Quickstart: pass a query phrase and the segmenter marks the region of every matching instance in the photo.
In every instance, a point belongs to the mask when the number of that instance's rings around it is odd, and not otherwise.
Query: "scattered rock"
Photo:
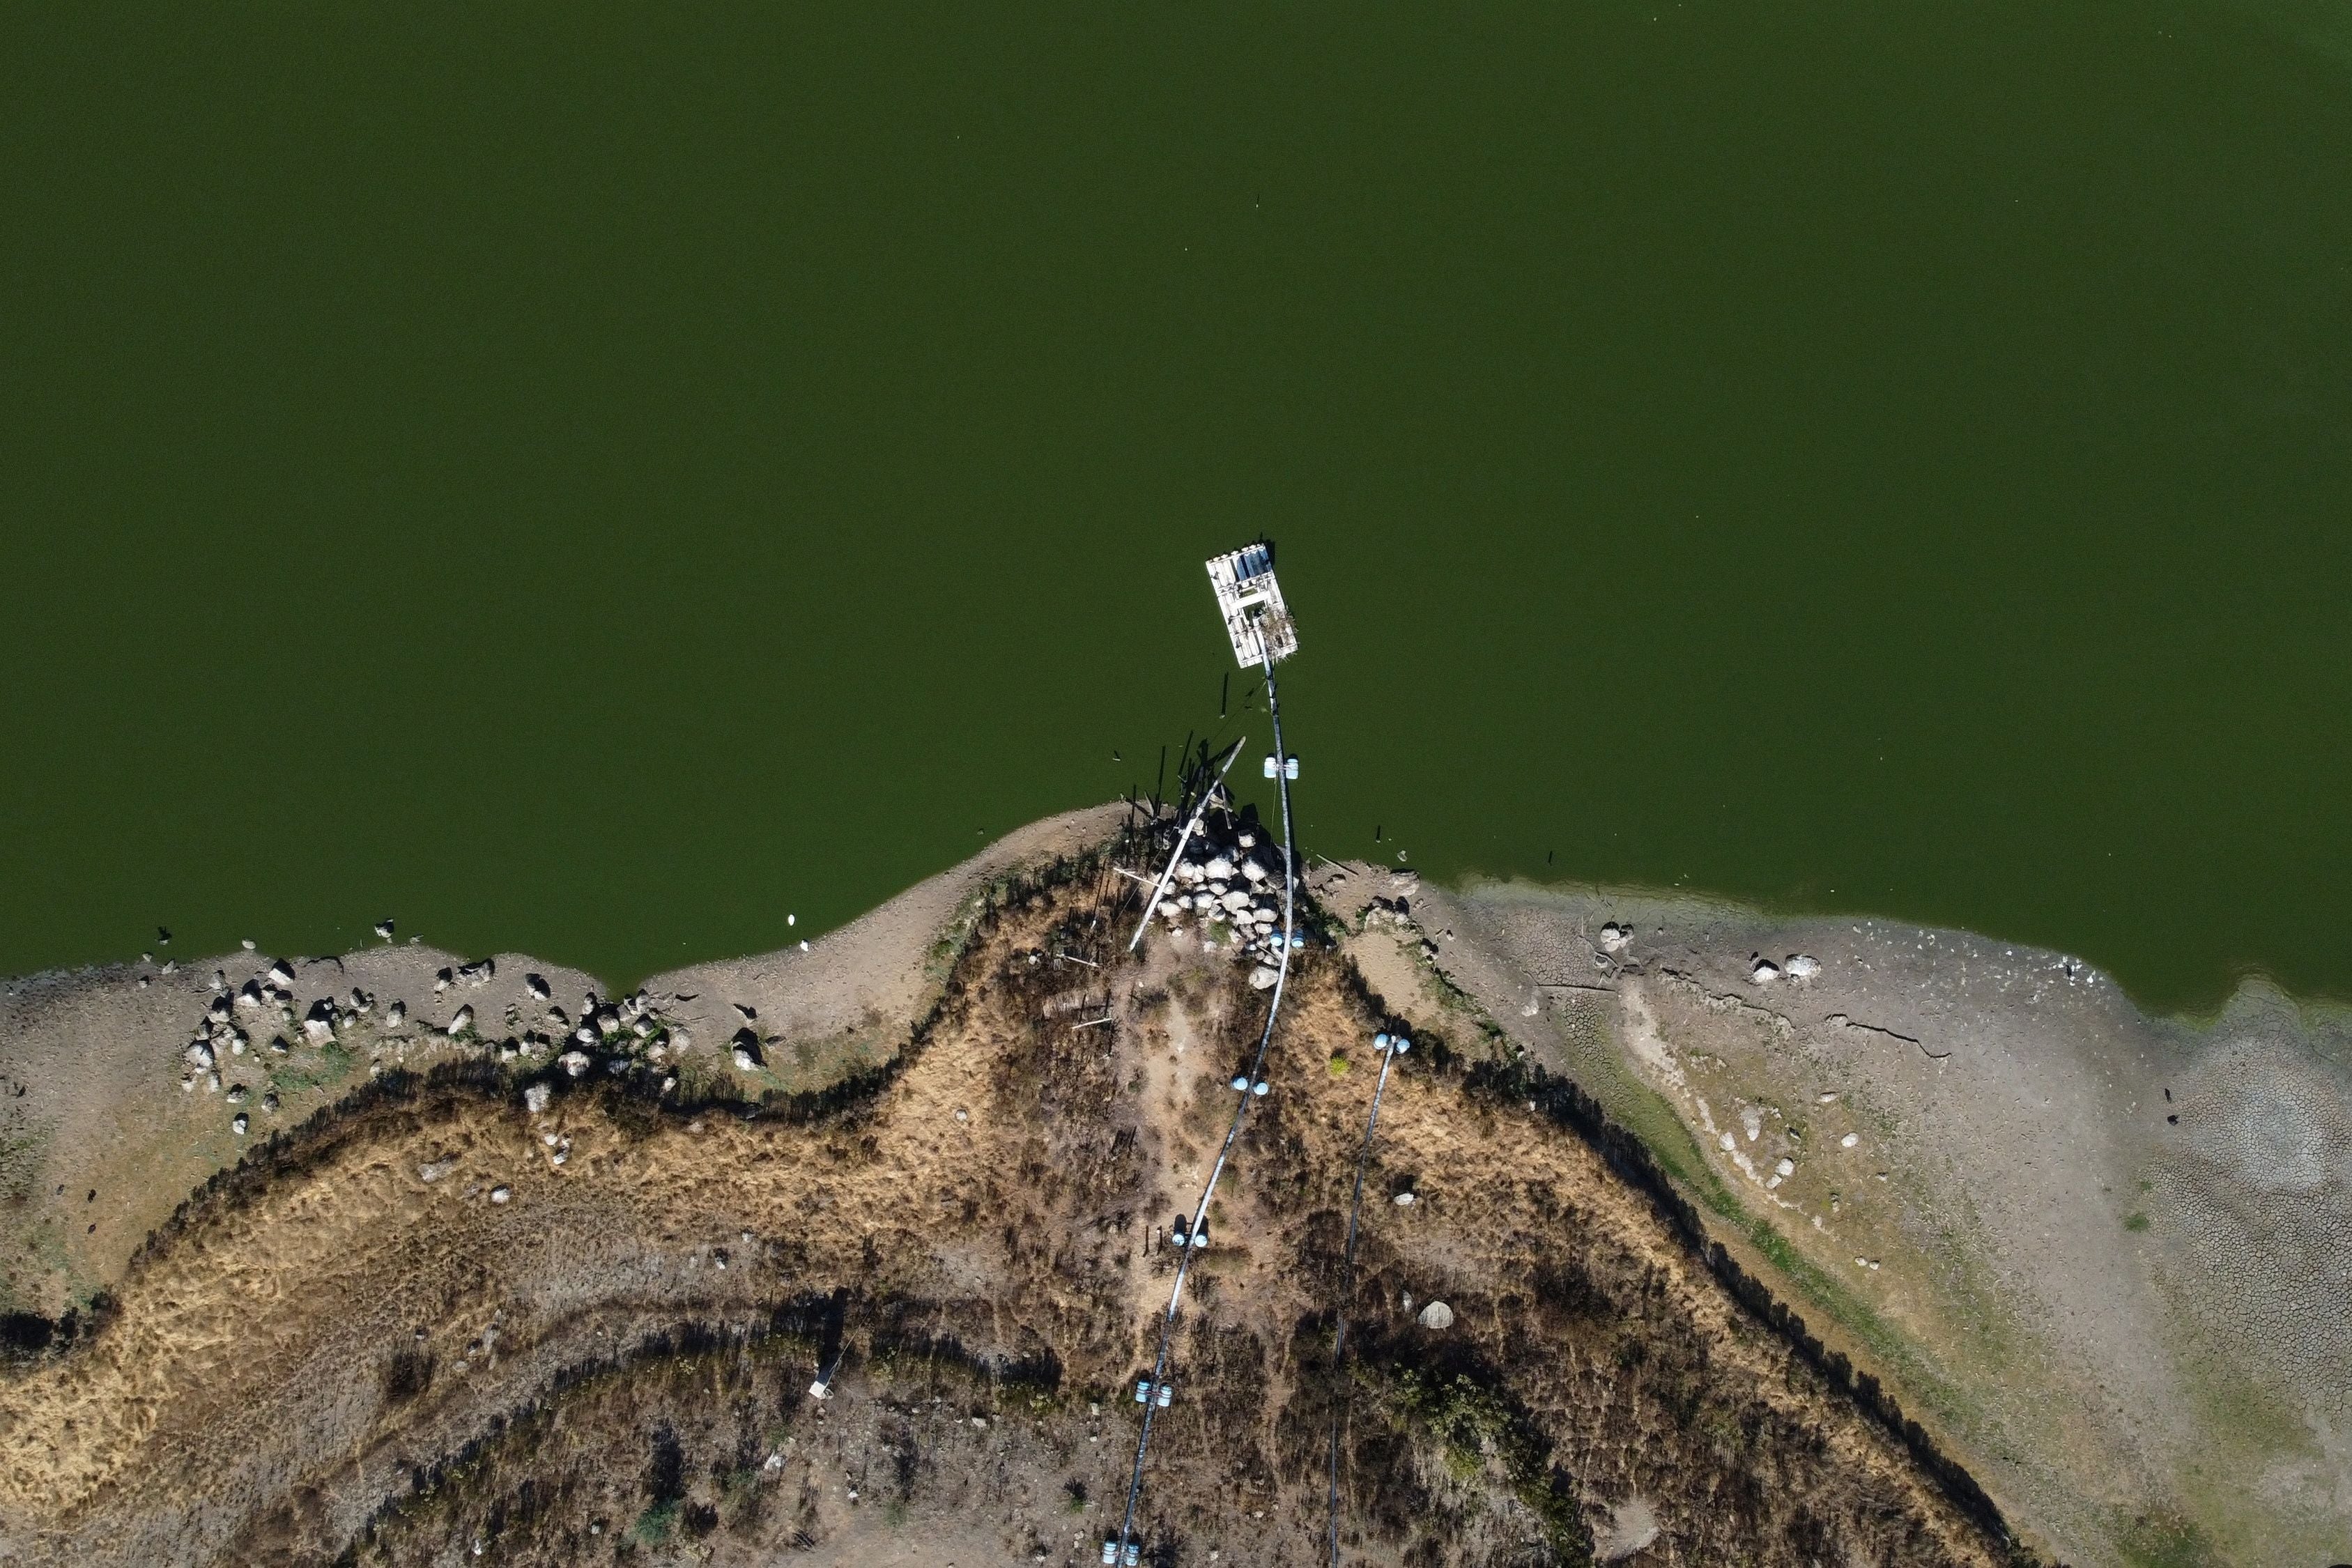
[[[1417,1202],[1417,1194],[1411,1192],[1403,1192],[1395,1194],[1393,1201],[1396,1205],[1402,1206],[1410,1206]]]
[[[453,1038],[472,1027],[475,1020],[474,1011],[470,1005],[460,1005],[444,1033]]]
[[[547,1108],[551,1096],[551,1087],[544,1081],[529,1085],[525,1090],[525,1102],[527,1110],[533,1115],[542,1114]]]
[[[1794,1173],[1795,1164],[1791,1159],[1782,1158],[1775,1165],[1775,1173],[1781,1178],[1787,1178]]]
[[[756,1070],[765,1064],[760,1038],[753,1031],[747,1027],[738,1030],[730,1041],[732,1059],[738,1070],[748,1072]]]
[[[428,1162],[421,1165],[418,1173],[420,1180],[428,1184],[435,1182],[448,1174],[457,1168],[458,1162],[453,1156],[436,1161]]]
[[[1786,971],[1791,979],[1809,980],[1818,975],[1821,967],[1819,962],[1811,955],[1800,953],[1790,957]]]
[[[1604,951],[1612,953],[1622,951],[1631,942],[1632,935],[1630,929],[1613,921],[1604,923],[1600,934],[1600,944]]]
[[[1442,1300],[1431,1300],[1419,1314],[1419,1321],[1424,1328],[1433,1331],[1442,1331],[1451,1327],[1454,1320],[1454,1316],[1450,1307]]]
[[[247,1114],[241,1111],[232,1118],[231,1125],[233,1133],[236,1136],[243,1137],[248,1132],[249,1120]]]
[[[385,1016],[385,1026],[389,1028],[397,1029],[404,1026],[406,1019],[406,1009],[404,1001],[396,1000],[388,1010]]]
[[[1276,967],[1261,964],[1253,968],[1248,981],[1254,989],[1267,990],[1274,986],[1279,978],[1279,972]]]
[[[533,973],[525,974],[524,980],[526,990],[535,999],[545,1001],[551,998],[551,986],[541,974]]]
[[[494,1205],[506,1205],[510,1201],[511,1195],[510,1189],[503,1184],[492,1188],[489,1194],[489,1201]]]
[[[1612,1507],[1610,1527],[1598,1533],[1595,1542],[1595,1559],[1605,1563],[1629,1557],[1654,1543],[1661,1531],[1654,1511],[1646,1500],[1637,1496]]]
[[[267,973],[273,986],[281,989],[290,989],[296,977],[294,970],[289,963],[283,960],[277,960],[272,963]]]
[[[1757,959],[1751,973],[1751,982],[1758,984],[1769,984],[1778,979],[1781,973],[1779,965],[1769,960]]]
[[[576,1079],[585,1072],[590,1064],[590,1058],[583,1053],[575,1049],[565,1052],[558,1059],[559,1063],[570,1076]]]
[[[1840,1143],[1841,1148],[1851,1149],[1856,1147],[1861,1140],[1857,1132],[1849,1132],[1841,1139]]]

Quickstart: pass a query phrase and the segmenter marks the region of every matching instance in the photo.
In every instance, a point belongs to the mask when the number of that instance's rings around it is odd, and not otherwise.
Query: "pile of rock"
[[[1155,909],[1171,931],[1181,930],[1188,916],[1202,925],[1203,946],[1220,946],[1219,931],[1237,954],[1274,960],[1282,945],[1283,884],[1278,849],[1261,845],[1255,832],[1241,828],[1225,843],[1206,833],[1197,836],[1178,863],[1167,895],[1161,898]]]
[[[269,1051],[281,1056],[291,1051],[287,1037],[298,1022],[295,961],[273,959],[240,984],[233,986],[226,971],[214,972],[210,995],[191,1043],[181,1052],[185,1069],[182,1082],[183,1092],[193,1092],[200,1082],[212,1093],[222,1090],[222,1068],[253,1048],[253,1037],[238,1018],[274,1016],[276,1024],[289,1026],[286,1034],[276,1034],[268,1041]],[[331,995],[317,997],[299,1016],[299,1034],[307,1044],[321,1047],[341,1037],[355,1021],[366,1018],[374,1012],[375,997],[354,986],[346,1000]],[[404,1008],[395,1002],[386,1020],[394,1028],[404,1021]],[[243,1105],[247,1092],[239,1085],[228,1089],[231,1104]],[[262,1101],[266,1110],[275,1112],[278,1099],[273,1092]]]
[[[667,1094],[677,1081],[666,1064],[692,1047],[691,1032],[664,1016],[659,1003],[644,989],[615,1000],[606,1000],[592,990],[583,995],[577,1024],[562,1006],[549,1000],[542,1016],[552,1036],[527,1030],[518,1048],[520,1055],[533,1056],[561,1041],[565,1047],[558,1060],[571,1077],[582,1077],[601,1058],[604,1073],[616,1077],[660,1071],[659,1090]],[[552,990],[541,976],[526,976],[526,989],[534,999],[548,1000]],[[510,1059],[511,1053],[502,1047],[501,1059]]]

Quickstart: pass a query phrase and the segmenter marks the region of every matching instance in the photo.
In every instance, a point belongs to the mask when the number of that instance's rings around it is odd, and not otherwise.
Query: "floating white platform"
[[[1263,542],[1210,559],[1206,565],[1238,664],[1245,668],[1282,660],[1298,650],[1295,625],[1286,606],[1272,565],[1270,547]]]

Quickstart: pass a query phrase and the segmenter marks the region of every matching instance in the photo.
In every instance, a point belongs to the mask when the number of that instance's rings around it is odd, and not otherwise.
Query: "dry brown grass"
[[[478,1538],[503,1562],[759,1560],[788,1548],[824,1561],[1087,1559],[1123,1494],[1134,1426],[1122,1387],[1146,1355],[1168,1263],[1146,1238],[1195,1189],[1181,1173],[1221,1132],[1225,1077],[1265,1005],[1232,968],[1156,950],[1108,981],[1118,1023],[1076,1032],[1047,1004],[1096,978],[1030,955],[1098,942],[1127,884],[1087,869],[1058,885],[1019,889],[981,922],[918,1044],[872,1098],[814,1122],[657,1112],[613,1090],[567,1095],[534,1121],[512,1093],[460,1083],[402,1087],[278,1152],[274,1167],[221,1189],[122,1280],[118,1314],[87,1343],[16,1372],[0,1390],[0,1546],[22,1562],[468,1562]],[[1574,1559],[1614,1502],[1646,1498],[1665,1526],[1643,1563],[1990,1563],[2002,1559],[1880,1430],[1733,1301],[1582,1141],[1546,1118],[1476,1095],[1420,1052],[1389,1088],[1356,1291],[1344,1536],[1350,1560],[1421,1563]],[[1377,1022],[1350,970],[1310,954],[1213,1227],[1219,1244],[1186,1310],[1172,1406],[1156,1427],[1143,1520],[1171,1563],[1294,1561],[1320,1552],[1337,1252],[1371,1075],[1327,1070]],[[835,1399],[806,1399],[811,1370],[829,1352],[846,1357]],[[1457,1316],[1443,1335],[1419,1329],[1412,1310],[1441,1297]],[[1421,1198],[1407,1210],[1384,1200],[1406,1181]]]

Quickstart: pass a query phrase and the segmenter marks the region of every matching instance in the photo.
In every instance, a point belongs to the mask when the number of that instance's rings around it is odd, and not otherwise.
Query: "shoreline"
[[[2096,1563],[2129,1542],[2131,1510],[2172,1518],[2228,1551],[2343,1552],[2352,1531],[2324,1500],[2352,1479],[2326,1446],[2327,1411],[2352,1398],[2352,1318],[2303,1300],[2328,1270],[2334,1228],[2352,1205],[2351,1010],[2250,979],[2209,1020],[2147,1014],[2110,978],[2061,953],[1875,917],[1787,916],[1696,895],[1491,879],[1438,888],[1407,868],[1320,861],[1306,880],[1369,985],[1408,1019],[1486,1035],[1576,1089],[1643,1148],[1739,1268],[1798,1310],[1826,1348],[1874,1375],[2026,1531]],[[238,1064],[265,1064],[258,1036],[219,1090],[188,1080],[177,1059],[226,959],[160,973],[127,964],[19,978],[0,1001],[0,1176],[24,1191],[6,1242],[52,1271],[45,1297],[12,1286],[1,1307],[55,1318],[91,1300],[179,1201],[276,1126],[293,1126],[378,1072],[460,1059],[443,1033],[463,1005],[487,1022],[547,1005],[525,978],[540,977],[563,1007],[593,979],[514,953],[477,963],[408,942],[295,963],[294,1002],[352,990],[412,1008],[405,1035],[374,1014],[328,1042],[267,1059],[278,1101],[245,1139],[226,1131]],[[939,980],[933,952],[991,879],[1108,836],[1126,808],[1110,805],[1033,824],[809,945],[659,974],[638,993],[716,1068],[746,1031],[763,1059],[748,1084],[784,1093],[825,1088],[887,1062]]]
[[[535,1542],[578,1561],[578,1532],[627,1525],[646,1464],[646,1405],[669,1378],[684,1402],[663,1415],[695,1450],[703,1535],[724,1507],[759,1495],[803,1501],[779,1518],[735,1509],[728,1527],[837,1561],[894,1560],[910,1500],[930,1555],[1039,1555],[1053,1534],[1024,1518],[1042,1491],[1055,1526],[1115,1499],[1133,1335],[1170,1268],[1156,1224],[1207,1152],[1197,1110],[1220,1098],[1231,1027],[1258,1006],[1246,968],[1187,940],[1154,940],[1113,992],[1114,1027],[1071,1046],[1049,1020],[1074,981],[1041,961],[1073,939],[1107,962],[1134,894],[1095,854],[1013,879],[975,919],[918,1048],[837,1115],[648,1114],[646,1086],[589,1078],[537,1102],[481,1052],[423,1079],[403,1072],[237,1168],[151,1248],[93,1341],[26,1363],[11,1382],[6,1473],[18,1545],[43,1561],[201,1561],[299,1533],[324,1557],[362,1535],[374,1561],[437,1561],[453,1542],[499,1536],[519,1473],[546,1489],[502,1558]],[[1382,1205],[1360,1317],[1363,1446],[1348,1458],[1350,1526],[1520,1561],[1532,1546],[1615,1559],[1668,1531],[1696,1560],[1718,1561],[1769,1537],[1781,1562],[1841,1539],[1860,1557],[1986,1567],[2018,1561],[2000,1526],[1850,1384],[1789,1353],[1789,1324],[1670,1230],[1572,1124],[1525,1114],[1479,1039],[1408,1058],[1381,1124]],[[1223,1195],[1171,1419],[1243,1432],[1261,1409],[1297,1431],[1326,1418],[1312,1328],[1368,1085],[1333,1068],[1391,1017],[1327,948],[1310,947],[1297,1016],[1268,1063],[1271,1118]],[[1196,1431],[1157,1458],[1155,1485],[1189,1506],[1148,1528],[1221,1546],[1238,1568],[1296,1559],[1324,1521],[1321,1468],[1248,1464]],[[749,1449],[732,1426],[752,1403],[712,1397],[711,1352],[758,1334],[763,1315],[791,1359],[755,1403],[781,1414]],[[1715,1506],[1726,1432],[1769,1432],[1769,1487],[1735,1511]],[[1397,1419],[1435,1488],[1397,1523],[1385,1413]],[[604,1487],[565,1495],[573,1458],[547,1472],[535,1453],[548,1433],[578,1433]],[[1463,1419],[1503,1434],[1501,1475],[1460,1461]],[[1003,1476],[1011,1464],[1021,1484],[976,1519],[965,1476]],[[913,1421],[926,1458],[873,1503]],[[224,1433],[225,1410],[270,1418]]]
[[[2352,1546],[2352,1523],[2332,1500],[2352,1494],[2352,1470],[2332,1454],[2334,1413],[2352,1399],[2352,1318],[2314,1288],[2337,1267],[2334,1237],[2352,1215],[2352,1012],[2250,982],[2209,1022],[2144,1013],[2113,980],[2064,955],[1966,933],[1865,917],[1777,916],[1717,900],[1488,880],[1445,889],[1360,864],[1337,893],[1359,964],[1437,1016],[1464,1016],[1581,1088],[1649,1150],[1719,1239],[1832,1342],[1873,1369],[2029,1530],[2087,1561],[2115,1561],[2158,1521],[2246,1560],[2282,1560]]]

